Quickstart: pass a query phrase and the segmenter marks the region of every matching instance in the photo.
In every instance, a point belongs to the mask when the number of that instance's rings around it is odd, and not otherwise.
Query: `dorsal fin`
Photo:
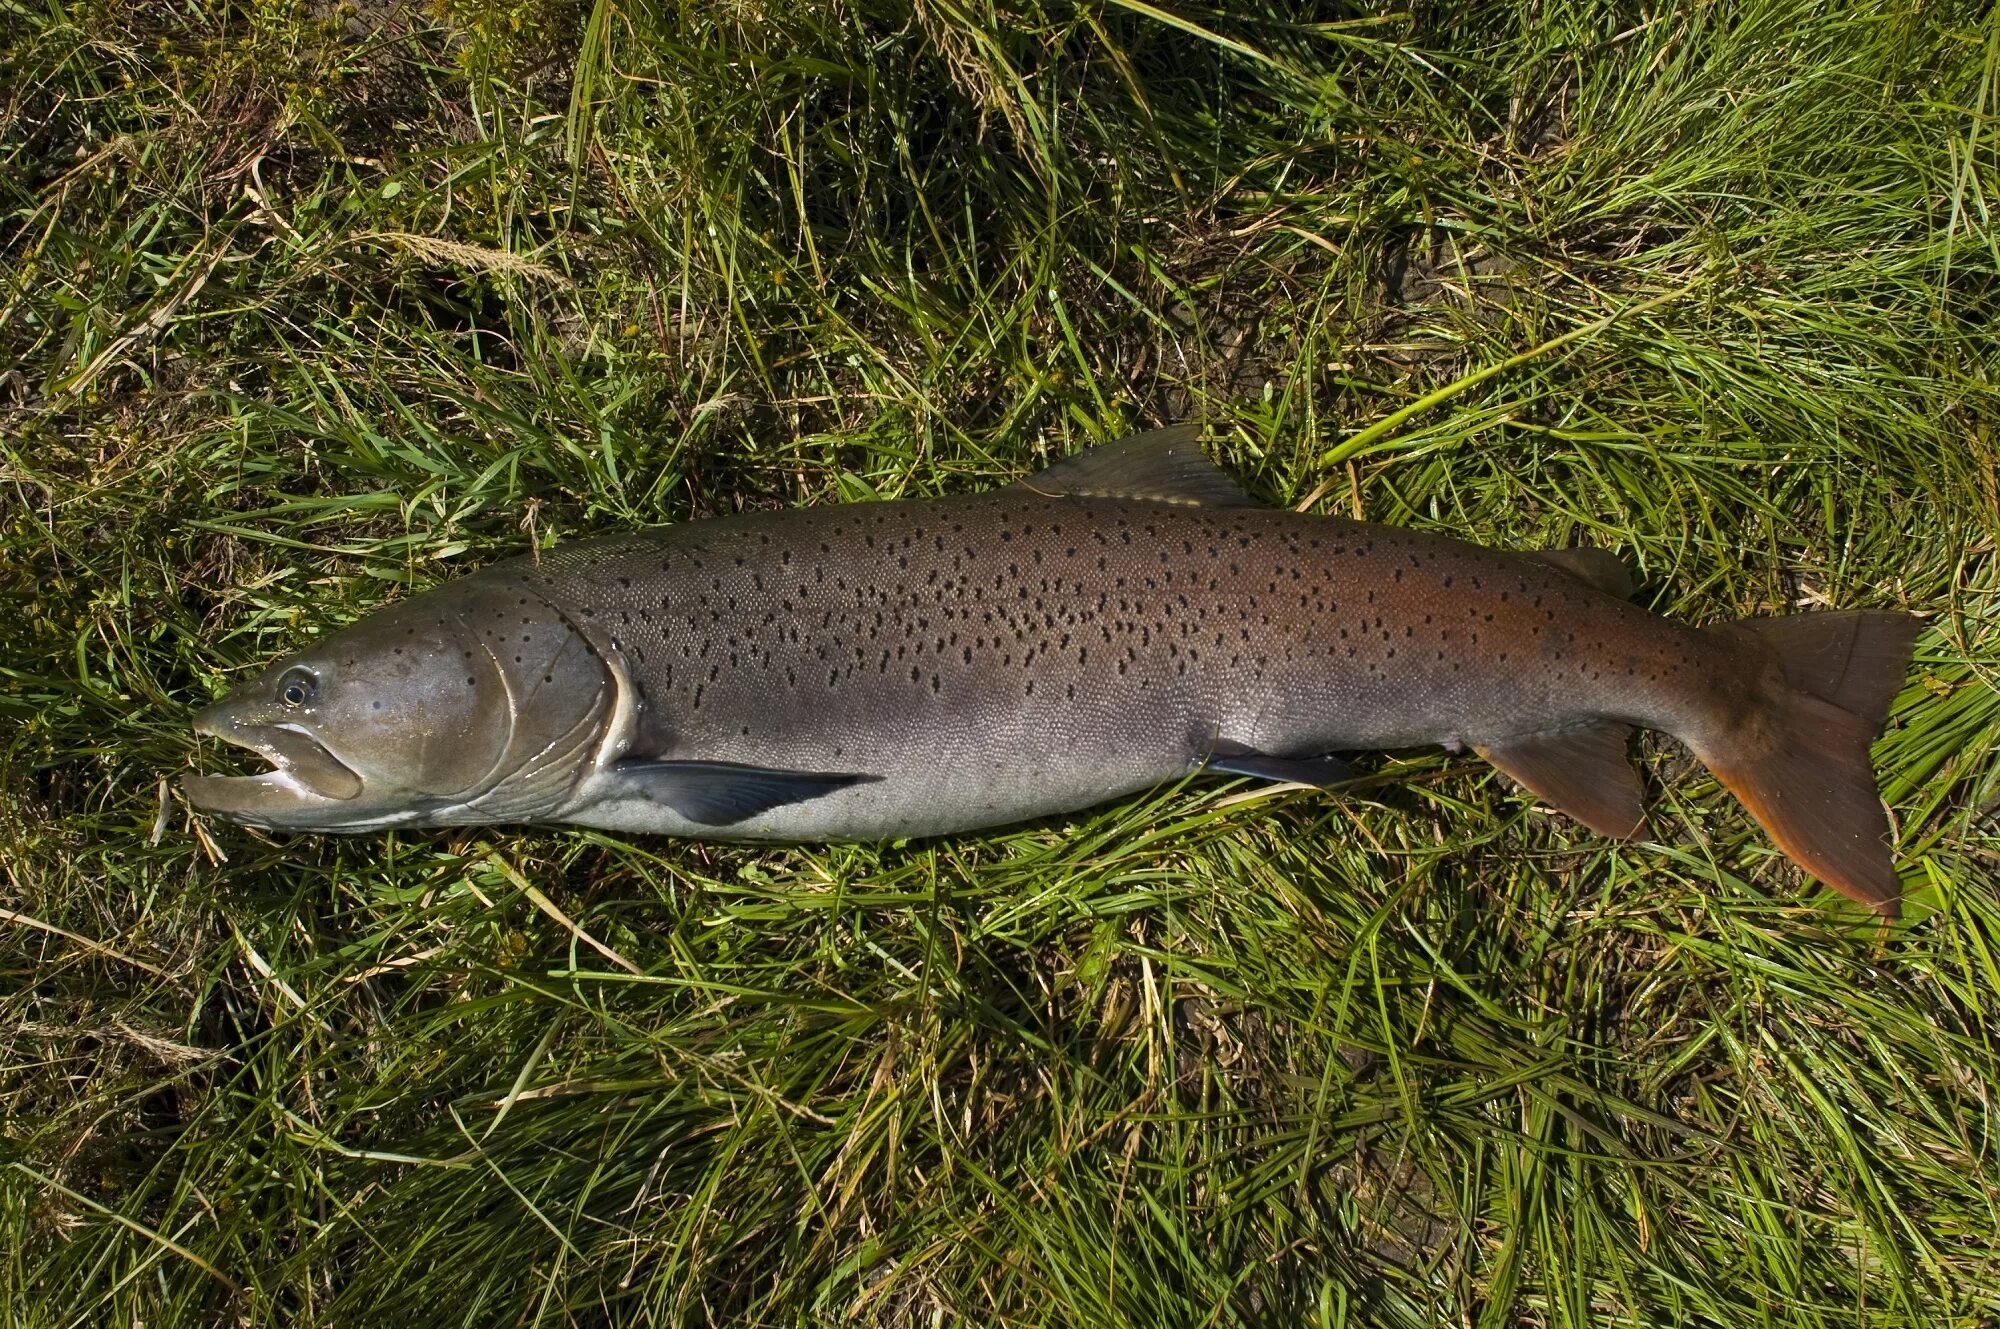
[[[1606,593],[1622,599],[1630,599],[1635,589],[1630,572],[1622,560],[1608,550],[1588,547],[1574,547],[1527,552],[1524,556],[1554,567]]]
[[[1257,505],[1236,482],[1207,457],[1199,445],[1202,425],[1190,423],[1145,432],[1118,441],[1096,446],[1054,464],[1009,486],[1045,496],[1128,498],[1191,506],[1245,507]]]

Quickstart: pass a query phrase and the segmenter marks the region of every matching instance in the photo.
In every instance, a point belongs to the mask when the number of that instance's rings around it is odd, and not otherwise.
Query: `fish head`
[[[468,812],[517,775],[534,784],[538,755],[603,707],[604,671],[594,652],[550,614],[515,613],[514,596],[491,589],[453,585],[378,611],[274,664],[228,697],[196,713],[194,730],[256,753],[274,768],[258,775],[183,777],[182,790],[194,807],[248,825],[282,830],[365,831],[400,825],[451,824],[502,818]],[[563,750],[580,756],[581,742]]]

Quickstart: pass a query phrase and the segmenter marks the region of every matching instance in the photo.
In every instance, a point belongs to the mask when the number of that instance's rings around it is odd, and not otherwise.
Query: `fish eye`
[[[278,694],[281,701],[290,706],[301,706],[311,700],[316,690],[317,677],[307,669],[299,668],[287,672],[281,680]]]

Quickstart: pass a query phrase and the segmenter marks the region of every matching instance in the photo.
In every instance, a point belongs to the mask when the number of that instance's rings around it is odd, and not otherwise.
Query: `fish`
[[[1204,771],[1330,788],[1353,776],[1339,753],[1436,745],[1476,752],[1531,794],[1604,836],[1630,839],[1645,825],[1641,781],[1627,749],[1635,729],[1659,730],[1689,748],[1800,868],[1846,896],[1893,917],[1902,895],[1869,748],[1906,676],[1919,620],[1896,610],[1823,611],[1694,626],[1640,608],[1623,561],[1601,548],[1502,551],[1423,531],[1293,511],[1256,502],[1204,452],[1197,424],[1168,427],[1083,451],[1004,487],[968,494],[761,511],[582,539],[483,567],[381,608],[305,646],[194,717],[193,730],[255,753],[272,768],[258,775],[185,774],[180,787],[194,809],[260,829],[342,833],[508,823],[569,823],[627,833],[776,842],[873,841],[952,834],[1080,810]]]

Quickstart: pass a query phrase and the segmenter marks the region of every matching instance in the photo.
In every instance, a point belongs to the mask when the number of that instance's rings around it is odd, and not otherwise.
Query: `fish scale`
[[[1679,687],[1726,651],[1692,631],[1661,634],[1660,620],[1544,564],[1426,535],[1268,509],[1176,507],[1135,500],[1051,497],[1005,491],[994,495],[749,516],[585,542],[475,575],[525,586],[565,612],[627,681],[637,699],[633,750],[650,757],[866,772],[880,779],[740,822],[736,834],[782,838],[932,834],[1083,806],[1187,773],[1221,740],[1282,756],[1453,741],[1473,744],[1558,722],[1589,687],[1615,680],[1602,703],[1646,724],[1660,709],[1648,690]],[[593,819],[629,829],[656,829],[657,811],[616,804]],[[1542,651],[1548,667],[1530,672],[1496,668],[1528,648]]]
[[[992,493],[750,514],[580,541],[483,569],[374,615],[302,652],[197,719],[198,727],[264,753],[279,769],[261,778],[189,777],[195,802],[257,825],[350,829],[548,819],[637,832],[784,840],[934,835],[1079,809],[1201,769],[1328,784],[1341,778],[1334,752],[1438,743],[1475,749],[1540,796],[1608,835],[1635,834],[1644,817],[1625,742],[1634,726],[1662,730],[1686,742],[1807,870],[1878,908],[1893,909],[1898,890],[1866,748],[1902,678],[1915,625],[1906,615],[1872,612],[1812,614],[1695,628],[1633,606],[1624,568],[1602,551],[1500,552],[1443,536],[1254,505],[1201,454],[1187,430],[1169,430],[1088,452]]]

